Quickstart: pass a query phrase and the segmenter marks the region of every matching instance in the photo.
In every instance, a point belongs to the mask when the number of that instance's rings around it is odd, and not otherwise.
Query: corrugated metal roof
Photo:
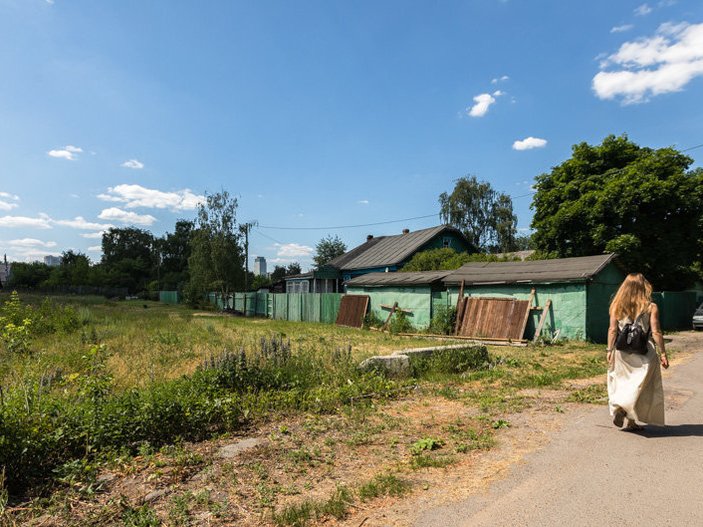
[[[446,277],[443,281],[446,285],[459,285],[462,280],[467,284],[485,284],[542,283],[549,282],[584,281],[593,277],[605,267],[615,256],[613,253],[593,256],[518,262],[485,262],[467,263]]]
[[[383,272],[369,273],[353,278],[345,283],[349,286],[405,286],[428,285],[440,281],[453,271],[428,271],[426,272],[391,272],[387,273]]]
[[[463,237],[460,231],[447,225],[439,226],[398,235],[373,238],[361,245],[332,260],[326,264],[344,270],[364,269],[396,265],[402,263],[421,247],[437,235],[448,230]]]

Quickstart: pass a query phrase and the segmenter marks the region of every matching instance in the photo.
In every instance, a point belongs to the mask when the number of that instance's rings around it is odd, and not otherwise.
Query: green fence
[[[181,299],[178,291],[159,291],[159,302],[167,304],[179,304]]]
[[[259,316],[278,320],[335,323],[343,294],[331,293],[284,293],[280,294],[260,293],[233,293],[228,299],[226,303],[227,308],[243,314],[248,317]],[[220,295],[216,293],[209,293],[208,300],[222,310],[225,304]]]
[[[668,331],[686,329],[690,329],[692,324],[692,316],[697,307],[697,294],[695,291],[671,292],[663,292],[653,293],[652,298],[659,308],[660,316],[660,322],[663,330]]]

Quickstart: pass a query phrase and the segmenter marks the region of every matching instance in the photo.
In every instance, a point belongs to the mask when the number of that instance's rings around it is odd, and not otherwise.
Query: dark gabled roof
[[[588,280],[600,272],[615,257],[614,253],[592,256],[518,262],[483,262],[467,263],[446,277],[443,281],[446,285],[459,285],[463,280],[466,285],[494,284],[535,283],[564,282],[579,282]]]
[[[436,236],[444,232],[451,232],[465,239],[461,231],[446,225],[439,226],[398,235],[375,237],[325,264],[341,270],[351,270],[383,267],[396,265],[402,263],[410,257],[418,250]]]
[[[366,286],[370,287],[379,286],[406,286],[429,285],[440,281],[453,271],[428,271],[426,272],[381,272],[369,273],[353,278],[345,283],[349,286]]]

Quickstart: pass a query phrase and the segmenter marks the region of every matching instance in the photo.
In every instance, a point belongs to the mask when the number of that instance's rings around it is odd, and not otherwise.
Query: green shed
[[[362,294],[370,296],[369,311],[378,318],[385,321],[391,310],[387,308],[397,302],[399,307],[409,311],[408,320],[417,329],[425,329],[429,326],[434,309],[433,300],[448,305],[448,297],[442,279],[449,275],[452,271],[431,271],[427,272],[382,272],[370,273],[358,276],[346,282],[348,294]]]
[[[447,289],[449,302],[456,302],[460,284],[464,282],[464,294],[468,296],[487,297],[511,297],[519,299],[529,299],[533,288],[535,292],[533,305],[545,307],[547,300],[551,300],[551,307],[542,331],[554,335],[557,331],[560,337],[598,342],[606,342],[609,318],[608,311],[610,300],[625,277],[625,273],[616,265],[614,253],[593,256],[518,262],[484,262],[468,263],[445,277],[443,282]],[[526,338],[533,338],[541,311],[534,310],[531,314],[526,331]]]

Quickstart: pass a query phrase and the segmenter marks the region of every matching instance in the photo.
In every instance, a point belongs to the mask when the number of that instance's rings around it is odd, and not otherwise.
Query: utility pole
[[[245,265],[244,288],[244,316],[246,316],[246,309],[248,286],[248,272],[249,244],[248,239],[251,228],[258,225],[258,222],[255,220],[250,222],[243,224],[240,228],[244,235],[245,239],[244,247],[245,251]]]

